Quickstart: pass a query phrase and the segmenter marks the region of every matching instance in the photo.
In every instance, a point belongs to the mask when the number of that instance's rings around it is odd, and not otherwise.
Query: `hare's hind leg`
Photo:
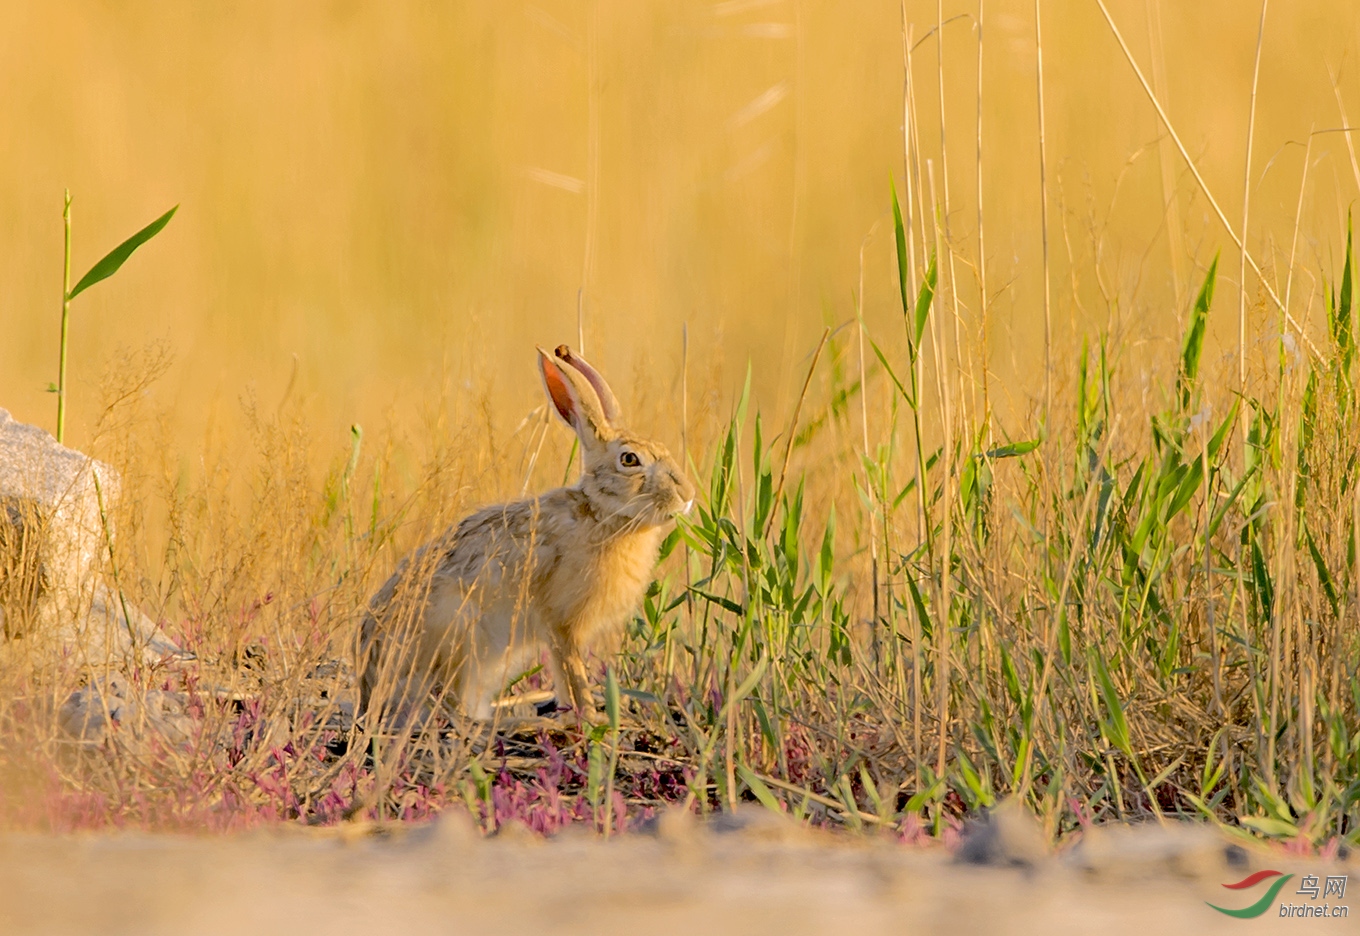
[[[378,688],[379,669],[378,664],[379,649],[377,636],[378,624],[372,613],[366,615],[361,625],[358,642],[355,667],[359,675],[359,704],[355,713],[356,722],[368,716]]]
[[[410,727],[413,713],[419,710],[421,701],[429,692],[429,679],[422,680],[420,672],[412,672],[418,667],[408,637],[387,631],[385,622],[372,613],[365,616],[361,629],[356,665],[359,675],[359,703],[355,713],[355,720],[371,733],[400,732]]]
[[[459,694],[462,710],[477,721],[490,721],[494,715],[494,703],[501,695],[507,683],[526,669],[526,662],[538,647],[526,646],[512,646],[490,660],[469,659],[460,675],[460,689]]]

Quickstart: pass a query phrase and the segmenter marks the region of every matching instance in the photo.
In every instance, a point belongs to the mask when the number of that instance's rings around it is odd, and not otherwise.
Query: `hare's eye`
[[[624,451],[620,456],[620,464],[625,467],[640,467],[640,460],[636,453],[629,451]]]

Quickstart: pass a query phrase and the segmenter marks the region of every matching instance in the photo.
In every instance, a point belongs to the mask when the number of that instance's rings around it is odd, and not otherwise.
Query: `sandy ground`
[[[449,820],[398,832],[272,832],[216,837],[125,834],[60,837],[15,834],[0,836],[0,934],[177,934],[590,933],[780,934],[1135,933],[1141,936],[1265,932],[1360,933],[1360,894],[1324,901],[1357,905],[1349,919],[1279,919],[1277,906],[1253,921],[1228,918],[1205,905],[1247,906],[1264,892],[1264,884],[1241,892],[1221,887],[1265,866],[1300,875],[1345,875],[1360,890],[1360,865],[1235,849],[1205,828],[1106,830],[1058,856],[1027,853],[1025,844],[981,849],[990,864],[969,864],[942,847],[908,847],[883,839],[810,833],[749,813],[727,832],[674,818],[652,833],[606,842],[570,833],[546,842],[521,829],[481,841],[464,822]],[[1305,903],[1290,881],[1280,899]]]

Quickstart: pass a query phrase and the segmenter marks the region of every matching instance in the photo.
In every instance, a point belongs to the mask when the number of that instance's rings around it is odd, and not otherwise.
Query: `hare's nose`
[[[684,503],[682,511],[683,514],[688,515],[691,511],[693,507],[695,499],[692,497]]]

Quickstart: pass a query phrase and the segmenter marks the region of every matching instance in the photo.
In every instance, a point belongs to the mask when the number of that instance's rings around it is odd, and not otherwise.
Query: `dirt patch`
[[[703,825],[670,815],[646,833],[607,841],[572,831],[547,841],[516,825],[485,841],[456,817],[417,827],[365,827],[317,832],[273,831],[218,837],[125,834],[60,837],[15,834],[0,838],[0,931],[9,934],[74,933],[182,934],[475,932],[480,933],[844,933],[860,936],[880,933],[1193,934],[1264,931],[1360,932],[1360,919],[1279,919],[1279,904],[1347,905],[1351,899],[1297,897],[1294,885],[1306,875],[1350,877],[1356,865],[1235,846],[1203,827],[1109,829],[1057,854],[1013,861],[993,848],[972,864],[942,846],[908,847],[891,840],[812,832],[748,812],[738,820]],[[1264,868],[1295,875],[1263,917],[1248,922],[1217,913],[1205,901],[1233,908],[1248,906],[1264,893],[1264,885],[1235,891],[1222,888]]]

